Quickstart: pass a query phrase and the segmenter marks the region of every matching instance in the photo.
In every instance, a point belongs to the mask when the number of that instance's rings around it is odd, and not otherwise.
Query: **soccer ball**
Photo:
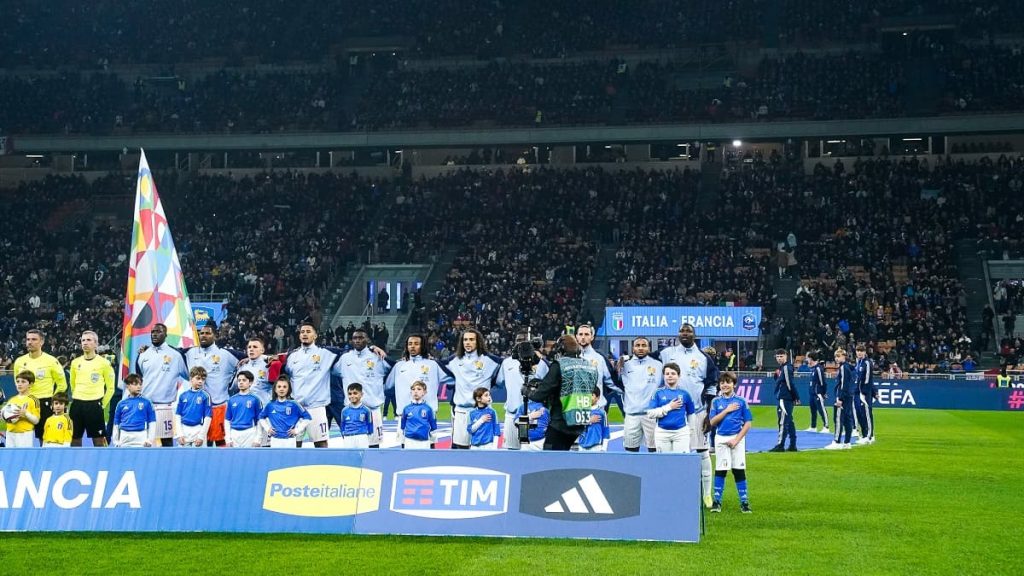
[[[14,423],[21,417],[18,406],[8,402],[0,411],[0,416],[5,421],[9,423]]]

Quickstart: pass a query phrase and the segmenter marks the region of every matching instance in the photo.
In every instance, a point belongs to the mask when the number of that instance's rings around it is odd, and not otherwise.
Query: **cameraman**
[[[598,390],[599,372],[590,362],[580,357],[582,349],[575,337],[571,335],[563,335],[558,339],[553,356],[558,358],[550,364],[549,371],[540,384],[529,396],[531,400],[544,404],[550,412],[550,422],[545,439],[544,450],[568,451],[585,428],[589,420],[594,391]]]
[[[523,389],[525,382],[523,371],[520,360],[516,356],[516,346],[530,341],[530,332],[522,330],[516,333],[512,355],[503,360],[496,379],[496,385],[505,388],[507,396],[504,408],[505,413],[504,424],[504,445],[506,449],[517,450],[521,448],[515,413],[523,404]],[[536,361],[529,365],[528,369],[531,374],[530,380],[541,379],[548,374],[548,366],[539,351],[535,351]],[[535,345],[535,349],[539,349],[539,345]]]

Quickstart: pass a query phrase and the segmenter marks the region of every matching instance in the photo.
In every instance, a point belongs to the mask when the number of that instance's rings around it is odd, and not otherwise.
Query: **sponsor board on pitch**
[[[190,531],[445,535],[685,541],[699,540],[699,459],[695,455],[543,453],[497,451],[305,450],[150,450],[83,448],[4,450],[0,457],[0,530],[33,531]],[[186,490],[198,469],[207,485],[232,487],[228,490]],[[660,496],[674,494],[667,502]]]

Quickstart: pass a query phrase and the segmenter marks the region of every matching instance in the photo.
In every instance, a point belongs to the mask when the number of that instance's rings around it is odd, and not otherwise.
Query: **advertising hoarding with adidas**
[[[567,521],[604,521],[632,517],[640,514],[642,478],[633,475],[603,470],[581,469],[566,469],[537,472],[523,475],[521,493],[520,512],[528,515]]]

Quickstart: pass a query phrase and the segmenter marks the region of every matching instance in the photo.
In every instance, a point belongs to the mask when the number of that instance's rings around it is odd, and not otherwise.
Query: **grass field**
[[[194,534],[131,535],[121,534],[0,534],[0,560],[6,572],[124,575],[128,573],[197,574],[360,573],[369,574],[545,574],[900,574],[1024,574],[1024,413],[877,409],[878,443],[849,451],[754,454],[747,457],[753,515],[739,514],[731,476],[726,489],[725,512],[707,518],[707,530],[700,544],[457,538]],[[775,418],[768,408],[755,408],[755,423],[765,426]],[[797,423],[806,426],[806,409],[801,409]],[[721,558],[729,558],[732,566],[724,569]]]

